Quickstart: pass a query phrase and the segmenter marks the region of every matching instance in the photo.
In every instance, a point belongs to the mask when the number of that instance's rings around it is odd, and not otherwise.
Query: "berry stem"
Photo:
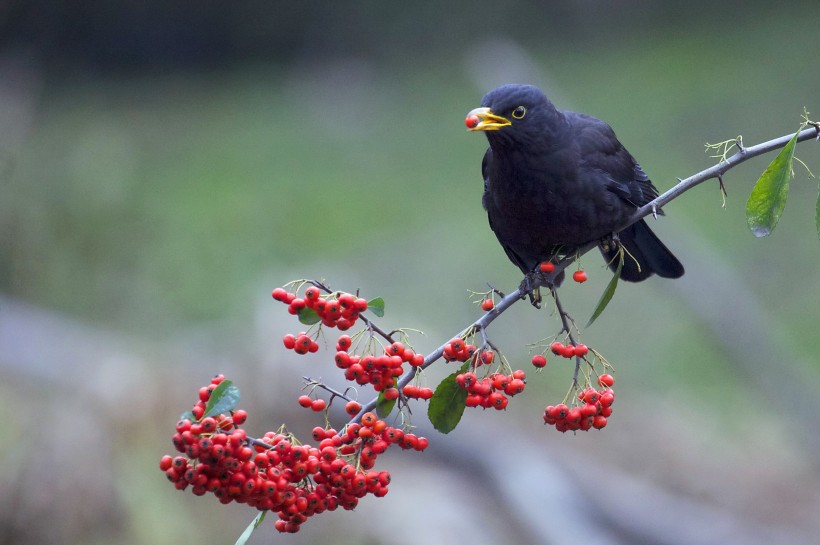
[[[312,379],[306,376],[301,377],[306,382],[306,386],[307,385],[320,388],[330,393],[331,395],[331,399],[328,403],[328,406],[334,397],[342,398],[346,401],[352,401],[352,399],[345,394],[350,388],[346,389],[344,394],[326,385],[320,381]]]

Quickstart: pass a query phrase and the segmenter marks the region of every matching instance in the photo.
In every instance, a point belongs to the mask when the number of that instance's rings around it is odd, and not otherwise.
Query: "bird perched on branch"
[[[683,266],[642,220],[616,232],[636,209],[658,197],[658,192],[640,166],[618,140],[610,127],[599,119],[580,113],[558,110],[537,87],[512,84],[498,87],[484,96],[480,107],[469,112],[465,122],[470,131],[485,131],[490,146],[485,153],[482,164],[484,183],[483,205],[487,212],[490,225],[510,260],[526,274],[532,273],[541,262],[567,255],[589,242],[599,241],[602,253],[612,269],[617,271],[620,245],[625,250],[619,278],[633,282],[641,281],[654,274],[667,278],[678,278],[684,274]]]

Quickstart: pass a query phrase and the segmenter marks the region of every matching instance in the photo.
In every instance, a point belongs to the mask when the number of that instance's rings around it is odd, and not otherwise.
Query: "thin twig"
[[[614,231],[619,232],[649,215],[694,187],[708,180],[720,177],[734,167],[750,159],[783,147],[792,139],[793,133],[749,147],[739,147],[739,151],[717,164],[683,180],[653,200],[638,209]],[[501,299],[492,311],[485,313],[471,325],[466,330],[482,331],[511,306],[526,296],[526,291],[521,284],[518,288]],[[591,241],[576,252],[555,264],[555,269],[551,273],[533,275],[528,289],[533,290],[539,287],[553,285],[555,278],[574,262],[576,257],[584,254],[598,246],[599,241]],[[799,132],[797,143],[813,138],[820,140],[820,126],[816,125]],[[426,357],[421,369],[427,368],[442,357],[446,342]],[[362,406],[362,410],[350,422],[359,422],[364,413],[373,410],[379,398],[375,398]],[[398,379],[397,386],[400,390],[413,379],[417,370],[413,369]],[[576,368],[574,379],[576,386],[580,363],[576,360]],[[570,328],[564,321],[564,328],[571,334]],[[565,314],[559,309],[563,322]],[[574,344],[573,339],[570,335],[570,341]],[[555,298],[557,306],[559,300]]]

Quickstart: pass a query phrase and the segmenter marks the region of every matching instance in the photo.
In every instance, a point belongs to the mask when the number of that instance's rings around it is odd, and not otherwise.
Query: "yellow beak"
[[[469,131],[488,131],[499,130],[504,127],[511,125],[511,121],[504,117],[494,114],[488,107],[482,107],[471,110],[466,117],[466,123]]]

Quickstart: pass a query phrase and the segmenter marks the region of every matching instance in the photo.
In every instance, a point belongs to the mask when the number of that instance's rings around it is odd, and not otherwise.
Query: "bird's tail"
[[[658,238],[649,227],[643,219],[620,232],[619,239],[625,250],[624,261],[620,276],[621,279],[632,282],[638,282],[644,280],[653,274],[666,278],[678,278],[684,274],[684,267],[671,252]],[[613,247],[605,250],[602,246],[601,251],[613,271],[617,270],[618,262],[618,247]]]

